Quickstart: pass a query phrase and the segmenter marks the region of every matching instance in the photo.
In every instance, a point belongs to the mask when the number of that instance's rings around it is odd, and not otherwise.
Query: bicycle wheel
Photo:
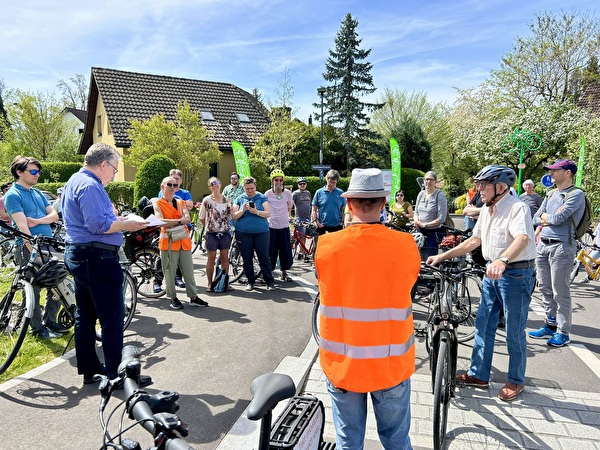
[[[440,450],[443,448],[446,435],[447,419],[450,400],[453,395],[454,386],[453,379],[454,378],[453,371],[452,353],[450,350],[450,345],[451,336],[447,331],[443,331],[439,341],[435,371],[432,375],[435,379],[434,384],[433,436],[434,444],[434,450]]]
[[[137,292],[144,297],[151,298],[157,298],[165,295],[165,289],[161,289],[158,293],[154,291],[154,285],[156,280],[156,276],[160,271],[160,251],[156,248],[151,247],[147,248],[137,249],[134,253],[133,261],[135,261],[131,266],[131,273],[136,280],[137,288]]]
[[[573,267],[570,273],[569,278],[569,283],[572,284],[577,276],[581,267],[582,263],[577,259],[575,259],[574,262]]]
[[[123,287],[123,293],[125,312],[123,327],[123,331],[127,329],[131,322],[135,313],[137,304],[137,286],[134,278],[128,270],[124,268],[123,271],[124,276]],[[96,338],[99,342],[102,340],[101,329],[99,322],[98,321],[96,329]]]
[[[456,294],[453,299],[452,310],[453,317],[458,321],[458,326],[456,330],[458,342],[466,342],[473,338],[475,333],[475,321],[481,298],[482,283],[479,277],[469,274],[465,274],[462,279],[456,286]]]
[[[300,246],[298,239],[294,237],[293,236],[291,242],[292,256],[293,260],[296,260],[298,256],[299,250],[299,244]]]
[[[232,274],[230,278],[230,282],[238,282],[242,284],[247,283],[247,278],[244,274],[243,267],[243,260],[238,246],[234,239],[230,248],[229,255],[229,261]],[[255,277],[255,281],[261,274],[260,266],[258,260],[255,254],[253,256],[253,262]]]
[[[27,315],[27,304],[33,304],[33,289],[29,283],[24,282],[22,287],[17,287],[13,286],[5,295],[0,304],[0,374],[8,369],[18,353],[27,333],[29,327],[30,319]],[[28,300],[27,296],[31,296]]]
[[[4,239],[0,240],[0,268],[15,269],[15,259],[14,255],[15,245],[15,237],[9,237]]]
[[[319,318],[320,298],[320,294],[317,295],[314,301],[312,313],[311,323],[312,333],[313,337],[318,345],[320,344]]]
[[[192,246],[192,254],[199,249],[204,253],[206,252],[205,246],[203,245],[204,237],[204,227],[201,225],[196,225],[193,229],[191,234]]]

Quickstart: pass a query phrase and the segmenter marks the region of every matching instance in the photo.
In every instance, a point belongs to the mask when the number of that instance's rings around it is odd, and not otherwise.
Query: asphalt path
[[[201,297],[211,303],[208,308],[191,307],[188,303],[183,311],[171,310],[167,299],[139,299],[137,312],[126,334],[126,342],[141,347],[142,373],[151,375],[155,384],[146,389],[152,394],[164,390],[173,390],[180,394],[178,415],[189,425],[190,433],[186,440],[198,449],[214,449],[234,423],[243,413],[251,397],[249,387],[252,380],[263,373],[272,372],[285,356],[300,356],[310,338],[311,296],[296,282],[277,282],[279,289],[270,293],[259,282],[254,292],[245,292],[240,284],[235,284],[236,290],[225,294],[205,294],[204,256],[195,255],[195,271]],[[29,448],[48,449],[61,448],[86,449],[101,448],[102,432],[98,416],[99,396],[97,386],[83,386],[81,376],[76,375],[75,358],[67,355],[23,377],[0,385],[0,416],[5,418],[0,434],[1,448]],[[142,443],[142,448],[148,448],[152,442],[149,435],[138,426],[124,435]],[[294,274],[312,277],[310,267],[303,262],[296,265]],[[119,390],[108,404],[108,412],[121,403],[123,392]],[[111,421],[111,435],[117,433],[122,407]],[[180,290],[180,299],[185,299],[185,290]]]

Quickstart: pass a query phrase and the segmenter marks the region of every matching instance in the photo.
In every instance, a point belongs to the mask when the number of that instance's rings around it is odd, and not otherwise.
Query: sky
[[[373,64],[372,74],[376,92],[366,100],[376,100],[386,88],[424,92],[431,102],[444,101],[451,105],[456,98],[456,89],[475,88],[488,77],[491,70],[498,69],[502,56],[512,50],[517,38],[530,36],[529,24],[542,12],[578,11],[596,16],[597,0],[575,0],[567,3],[553,0],[301,0],[99,0],[22,0],[3,3],[0,21],[0,80],[6,89],[58,93],[56,83],[82,73],[89,82],[91,66],[137,72],[231,83],[250,92],[258,88],[266,104],[279,105],[285,76],[293,89],[290,103],[296,117],[306,122],[315,110],[312,105],[320,102],[317,87],[327,85],[323,78],[325,63],[343,19],[348,12],[359,22],[357,29],[362,49],[372,49],[368,61]]]

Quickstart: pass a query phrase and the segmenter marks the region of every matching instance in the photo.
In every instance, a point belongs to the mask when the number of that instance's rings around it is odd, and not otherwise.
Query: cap
[[[574,175],[577,171],[577,167],[573,161],[565,159],[561,160],[559,160],[555,162],[555,163],[551,165],[547,165],[543,167],[546,170],[557,170],[561,169],[566,170],[570,170]]]

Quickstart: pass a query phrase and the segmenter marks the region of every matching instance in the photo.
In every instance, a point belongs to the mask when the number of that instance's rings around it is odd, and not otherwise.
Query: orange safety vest
[[[315,257],[315,264],[318,276],[321,306],[319,317],[321,340],[319,346],[320,363],[325,374],[335,387],[354,392],[371,392],[392,387],[409,378],[415,370],[415,346],[414,329],[410,291],[417,279],[420,268],[420,254],[411,234],[391,230],[379,224],[354,224],[341,231],[320,236]]]
[[[164,219],[180,219],[183,215],[184,200],[175,199],[178,206],[176,210],[172,203],[162,198],[161,198],[155,202],[159,207]],[[170,242],[170,250],[175,251],[184,250],[191,251],[192,247],[189,237],[189,229],[188,232],[188,237],[175,242]],[[168,235],[165,227],[161,227],[159,239],[159,250],[169,250],[169,244]]]

